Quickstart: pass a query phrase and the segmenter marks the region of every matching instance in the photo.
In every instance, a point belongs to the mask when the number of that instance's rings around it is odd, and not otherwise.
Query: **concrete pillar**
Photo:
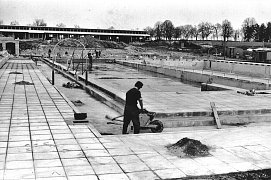
[[[6,50],[6,44],[7,43],[3,42],[2,43],[3,50]]]
[[[19,41],[16,41],[15,46],[15,52],[16,56],[19,56],[19,52],[20,54],[19,49]]]

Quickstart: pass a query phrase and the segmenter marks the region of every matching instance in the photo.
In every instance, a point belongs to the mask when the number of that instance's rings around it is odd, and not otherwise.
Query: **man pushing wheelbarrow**
[[[114,118],[110,118],[109,116],[106,116],[106,118],[113,120],[107,124],[115,124],[120,125],[120,122],[124,123],[123,124],[122,134],[128,134],[127,129],[131,121],[132,121],[133,125],[134,134],[138,134],[140,131],[140,129],[151,129],[152,132],[162,132],[163,130],[163,125],[161,121],[157,120],[153,120],[156,113],[154,112],[150,112],[144,109],[143,108],[143,103],[140,90],[143,86],[142,82],[139,81],[135,83],[135,87],[129,90],[126,94],[126,102],[124,110],[124,115],[119,116]],[[121,118],[119,117],[124,117],[123,121],[116,118]],[[140,105],[140,110],[137,105],[138,101]],[[111,122],[114,121],[116,122]]]
[[[137,81],[135,84],[135,86],[126,93],[126,100],[124,112],[123,125],[122,134],[127,134],[127,129],[130,122],[132,121],[134,130],[134,134],[138,134],[140,131],[140,126],[139,115],[143,110],[143,101],[141,95],[140,89],[143,87],[143,83],[141,81]],[[138,108],[137,103],[138,101],[141,109]]]

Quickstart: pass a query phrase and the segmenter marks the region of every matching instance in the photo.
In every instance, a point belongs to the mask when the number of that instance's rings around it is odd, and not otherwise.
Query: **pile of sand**
[[[166,146],[170,153],[180,157],[191,156],[205,156],[209,155],[209,148],[205,145],[200,142],[200,141],[187,138],[186,136],[185,138],[184,138],[180,140],[176,143],[171,145]]]

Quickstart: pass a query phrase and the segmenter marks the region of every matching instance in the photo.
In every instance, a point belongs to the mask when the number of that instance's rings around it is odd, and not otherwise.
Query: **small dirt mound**
[[[74,101],[70,101],[76,106],[83,106],[84,104],[82,101],[78,100]]]
[[[99,39],[94,38],[91,36],[87,36],[80,38],[80,41],[84,44],[86,48],[110,48],[123,49],[128,46],[128,45],[122,42],[118,42],[102,40],[97,40]]]
[[[63,82],[62,87],[69,88],[81,88],[81,86],[75,83],[71,82],[66,82],[68,83],[64,83]]]
[[[23,74],[20,72],[14,71],[16,72],[11,72],[8,74]]]
[[[20,85],[34,85],[34,83],[32,83],[25,81],[18,81],[20,82],[16,82],[13,84]]]
[[[180,140],[176,143],[171,145],[166,146],[170,153],[174,154],[175,155],[180,157],[189,156],[205,156],[209,155],[209,147],[208,147],[200,142],[201,141],[191,139],[186,137]]]

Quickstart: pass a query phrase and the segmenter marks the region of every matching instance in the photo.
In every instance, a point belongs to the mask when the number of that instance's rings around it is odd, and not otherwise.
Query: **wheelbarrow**
[[[162,122],[159,120],[155,120],[154,118],[156,114],[155,112],[151,112],[144,109],[139,115],[140,125],[140,129],[149,129],[154,133],[158,133],[162,132],[164,127]],[[107,124],[123,125],[123,120],[118,118],[124,117],[123,116],[125,115],[122,115],[112,118],[110,116],[106,115],[105,117],[112,121],[107,122]],[[133,129],[133,126],[131,126],[131,129]]]

